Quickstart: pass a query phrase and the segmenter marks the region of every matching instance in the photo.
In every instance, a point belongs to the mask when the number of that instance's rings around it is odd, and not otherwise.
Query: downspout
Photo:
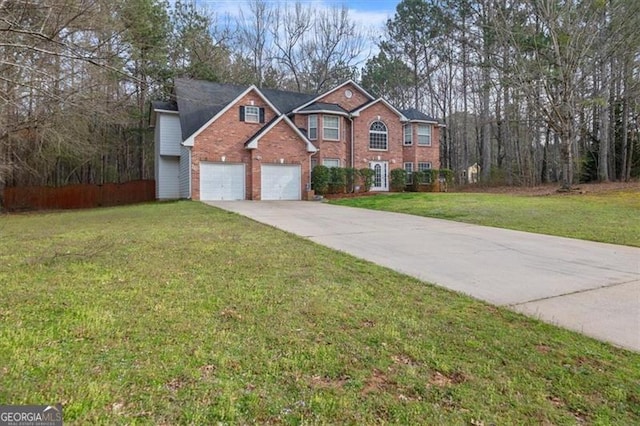
[[[351,126],[350,125],[351,131],[351,139],[350,137],[351,149],[350,156],[351,168],[355,168],[355,164],[354,163],[355,159],[354,148],[355,145],[354,140],[354,129],[353,116],[350,114],[347,118],[350,120]]]
[[[308,157],[309,165],[309,174],[307,187],[307,191],[310,191],[312,188],[312,172],[311,161],[311,157],[317,153],[318,152],[313,152],[315,153],[310,153]]]
[[[192,149],[191,147],[187,147],[188,153],[188,162],[189,166],[188,181],[188,193],[189,191],[188,199],[191,200],[192,198],[192,166],[191,168],[192,162]]]

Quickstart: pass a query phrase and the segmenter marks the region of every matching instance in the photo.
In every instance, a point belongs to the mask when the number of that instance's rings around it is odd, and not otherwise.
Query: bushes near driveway
[[[390,177],[391,183],[391,188],[393,191],[400,192],[404,190],[406,186],[407,176],[407,172],[401,168],[391,169]]]
[[[335,167],[329,168],[322,165],[316,165],[312,171],[312,188],[318,195],[337,194],[353,194],[361,192],[369,192],[373,184],[374,170],[365,167],[360,169]],[[411,183],[407,183],[409,174],[402,168],[395,168],[390,171],[390,186],[392,191],[397,192],[407,191],[412,192],[439,192],[446,191],[447,185],[452,182],[453,174],[451,170],[445,169],[436,169],[424,171],[416,171],[411,174],[412,178]]]

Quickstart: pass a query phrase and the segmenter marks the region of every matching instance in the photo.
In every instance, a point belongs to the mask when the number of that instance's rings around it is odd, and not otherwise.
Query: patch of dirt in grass
[[[112,404],[108,407],[111,412],[115,414],[120,415],[124,414],[126,406],[125,402],[117,401]]]
[[[579,424],[588,424],[589,420],[586,414],[583,413],[579,410],[574,410],[572,409],[570,410],[575,419],[578,425]]]
[[[546,399],[550,400],[548,401],[557,408],[564,408],[566,405],[563,400],[555,396],[550,396]]]
[[[384,372],[378,369],[374,369],[372,374],[366,382],[361,392],[361,395],[365,396],[371,393],[375,393],[387,391],[396,385],[394,382],[390,380]]]
[[[539,344],[535,347],[537,351],[543,354],[547,354],[552,349],[548,346],[543,344]]]
[[[332,378],[324,376],[315,375],[310,378],[309,382],[311,387],[321,389],[342,389],[346,383],[351,379],[347,376],[342,376],[338,378]]]
[[[438,371],[437,371],[431,375],[428,382],[430,386],[444,387],[465,382],[467,378],[463,373],[459,372],[454,372],[450,374],[446,375]]]
[[[397,354],[399,355],[394,355],[391,357],[394,363],[399,365],[416,366],[420,364],[411,357],[405,354]]]
[[[231,308],[224,308],[220,313],[221,318],[237,320],[242,320],[242,315],[238,313],[235,309]]]
[[[581,367],[586,366],[596,369],[599,371],[603,371],[605,366],[604,365],[601,361],[593,358],[582,356],[578,356],[575,360],[576,365]]]
[[[508,186],[474,186],[468,185],[457,188],[455,192],[489,193],[500,194],[506,194],[531,196],[559,195],[558,189],[560,188],[560,183],[553,183],[544,185],[530,187]],[[633,191],[640,192],[640,182],[609,182],[605,183],[574,184],[573,190],[562,194],[587,194],[612,192],[621,191]]]
[[[213,375],[215,371],[215,366],[208,364],[210,365],[205,365],[199,368],[201,375],[201,379],[205,380],[211,378]]]
[[[166,384],[166,387],[172,392],[176,392],[188,384],[188,382],[185,378],[179,377],[175,378],[174,378]]]
[[[552,395],[547,397],[547,400],[556,408],[562,410],[567,410],[571,413],[578,424],[587,424],[589,420],[587,415],[578,409],[574,409],[568,406],[566,402],[560,398]]]
[[[361,326],[364,328],[371,328],[375,326],[375,321],[367,319],[366,319],[361,322]]]

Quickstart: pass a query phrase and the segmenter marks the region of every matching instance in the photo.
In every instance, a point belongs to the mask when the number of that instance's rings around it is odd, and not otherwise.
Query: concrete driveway
[[[313,202],[274,202],[234,201],[230,202],[208,202],[208,204],[246,216],[258,221],[309,239],[315,242],[488,302],[506,307],[623,347],[640,351],[640,249],[480,226],[394,213],[352,208]]]

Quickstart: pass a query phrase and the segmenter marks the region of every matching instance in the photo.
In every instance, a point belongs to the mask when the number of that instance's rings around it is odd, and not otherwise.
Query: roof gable
[[[383,98],[379,98],[371,102],[365,104],[350,112],[355,116],[359,115],[363,110],[364,110],[370,107],[379,103],[383,104],[385,106],[394,113],[399,116],[401,121],[409,121],[407,117],[404,114]]]
[[[193,146],[196,137],[244,97],[252,91],[256,93],[274,112],[276,116],[281,114],[279,110],[270,102],[258,88],[252,85],[242,91],[233,98],[224,104],[216,99],[198,110],[193,111],[191,116],[198,118],[199,127],[193,130],[195,126],[193,125],[195,121],[187,116],[184,120],[192,125],[186,133],[183,127],[183,146]],[[235,89],[240,86],[222,85],[214,83],[209,84],[220,86],[231,86],[228,92],[226,91],[227,87],[222,87],[221,91],[225,97],[229,97],[235,93]],[[187,99],[182,102],[189,104],[192,99]],[[181,109],[181,125],[183,119]],[[177,92],[178,100],[180,95]],[[212,112],[215,115],[211,116]],[[206,120],[207,116],[210,119]]]
[[[374,100],[375,98],[359,85],[352,80],[347,80],[347,81],[311,99],[310,100],[294,109],[292,112],[296,113],[310,105],[316,102],[320,101],[324,98],[333,93],[348,85],[352,85],[355,89],[362,93],[367,99]]]
[[[245,144],[245,148],[250,149],[256,149],[261,138],[265,136],[270,131],[279,123],[283,121],[286,124],[294,131],[306,145],[307,152],[312,153],[317,152],[317,149],[300,130],[287,116],[283,114],[273,119],[254,134]]]

